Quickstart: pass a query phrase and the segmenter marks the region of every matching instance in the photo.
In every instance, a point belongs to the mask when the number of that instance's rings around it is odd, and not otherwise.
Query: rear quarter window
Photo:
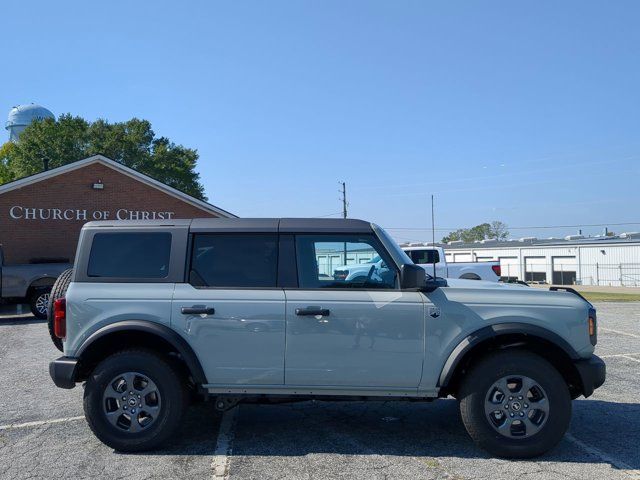
[[[429,249],[427,250],[413,250],[409,252],[411,258],[415,264],[425,264],[438,263],[440,260],[438,251]]]
[[[169,272],[172,234],[164,232],[146,233],[142,232],[138,233],[99,233],[94,235],[88,264],[87,273],[88,277],[135,278],[162,279],[167,277]]]

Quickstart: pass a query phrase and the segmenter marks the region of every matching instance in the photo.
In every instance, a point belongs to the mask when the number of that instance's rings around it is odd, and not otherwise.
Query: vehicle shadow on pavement
[[[463,427],[455,400],[449,399],[431,403],[387,402],[349,403],[311,402],[276,406],[242,405],[239,412],[232,456],[301,456],[320,453],[347,455],[371,455],[448,457],[465,458],[491,458],[488,454],[473,443]],[[640,405],[589,400],[574,401],[574,419],[570,432],[582,442],[635,469],[640,468],[636,441],[640,426]],[[565,438],[555,449],[539,459],[550,462],[607,463]]]
[[[210,402],[206,403],[198,403],[189,407],[183,418],[182,426],[174,438],[169,441],[166,446],[161,449],[153,451],[143,452],[139,454],[122,454],[125,455],[165,455],[196,456],[201,455],[208,456],[212,455],[216,447],[218,431],[222,414],[215,409],[213,403]]]
[[[640,450],[637,445],[640,438],[640,403],[622,403],[597,400],[578,400],[573,402],[573,413],[570,431],[580,441],[635,470],[640,470]]]
[[[38,319],[32,316],[26,316],[22,317],[0,317],[0,327],[5,326],[25,325],[30,324],[47,323],[47,319]]]

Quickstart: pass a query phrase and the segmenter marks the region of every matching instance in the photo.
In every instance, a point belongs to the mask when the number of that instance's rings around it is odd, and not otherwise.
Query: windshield
[[[372,228],[391,256],[398,267],[405,264],[412,264],[412,261],[407,255],[399,246],[389,235],[385,230],[374,224],[372,224]]]

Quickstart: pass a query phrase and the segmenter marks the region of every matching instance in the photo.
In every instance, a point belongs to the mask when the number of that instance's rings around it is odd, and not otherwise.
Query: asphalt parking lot
[[[640,479],[640,302],[597,304],[600,328],[597,352],[608,364],[607,383],[590,398],[575,401],[573,420],[569,433],[556,449],[535,461],[508,461],[491,458],[473,444],[462,427],[454,399],[425,403],[386,402],[358,403],[305,402],[291,405],[269,406],[243,405],[222,415],[214,411],[211,404],[198,405],[190,410],[180,433],[168,448],[148,454],[119,454],[100,443],[91,433],[82,416],[82,389],[64,390],[55,388],[48,376],[48,362],[60,354],[50,342],[45,324],[28,316],[0,316],[0,479],[65,478],[127,478],[131,480],[149,478],[307,479],[315,478],[412,479],[506,479],[521,478]]]

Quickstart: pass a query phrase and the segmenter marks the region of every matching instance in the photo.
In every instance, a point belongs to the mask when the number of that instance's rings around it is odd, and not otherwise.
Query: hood
[[[538,302],[578,306],[591,305],[587,300],[580,296],[568,291],[554,291],[547,288],[537,288],[519,284],[470,280],[464,279],[446,279],[448,287],[453,287],[450,295],[456,297],[461,294],[460,301],[472,301],[463,297],[468,294],[474,295],[472,292],[478,293],[484,290],[488,295],[484,298],[503,299],[499,301],[509,303],[514,299],[525,304],[531,302]]]
[[[361,264],[357,264],[343,265],[336,267],[333,268],[334,271],[343,271],[347,270],[353,272],[353,271],[366,270],[372,269],[370,268],[376,264],[368,263],[363,263]]]
[[[453,287],[464,288],[487,289],[505,289],[509,290],[513,289],[518,290],[532,288],[524,285],[513,283],[492,282],[488,281],[480,280],[458,279],[448,278],[446,279],[448,286]]]

